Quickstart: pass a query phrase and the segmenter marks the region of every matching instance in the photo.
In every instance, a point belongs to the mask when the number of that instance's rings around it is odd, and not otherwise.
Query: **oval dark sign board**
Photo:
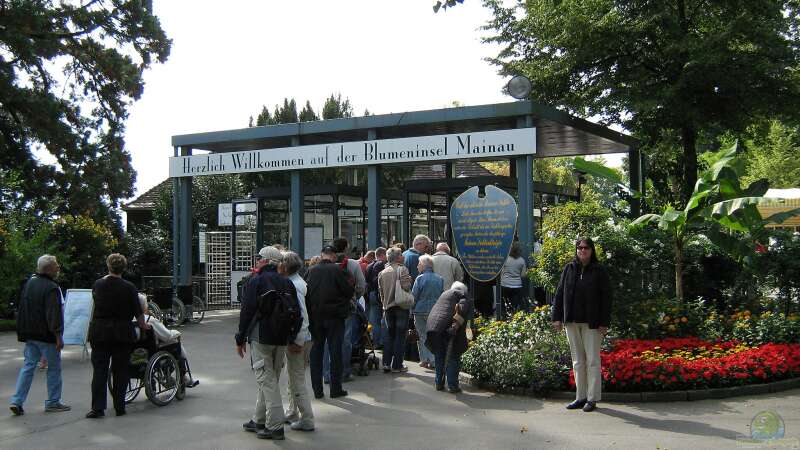
[[[450,215],[454,242],[460,259],[469,275],[477,281],[486,282],[493,280],[499,273],[509,253],[515,234],[518,210],[514,198],[502,189],[489,185],[485,187],[485,197],[479,197],[479,186],[470,188],[457,197],[451,206]]]

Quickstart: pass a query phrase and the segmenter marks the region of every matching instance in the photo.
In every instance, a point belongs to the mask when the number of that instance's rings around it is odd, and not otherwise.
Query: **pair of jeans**
[[[92,400],[91,410],[104,411],[107,405],[107,391],[109,371],[109,361],[111,364],[111,372],[113,379],[112,403],[116,411],[120,412],[125,411],[125,396],[129,382],[129,363],[132,345],[123,343],[96,342],[92,343],[91,360],[93,368],[93,375],[91,384]]]
[[[448,356],[448,347],[453,336],[445,331],[443,332],[434,332],[429,336],[430,342],[434,350],[435,366],[435,382],[437,386],[444,386],[446,378],[448,388],[455,389],[459,387],[460,358],[460,354],[451,351]]]
[[[330,347],[331,353],[330,391],[335,393],[342,391],[342,343],[344,335],[344,327],[345,319],[337,318],[331,318],[327,319],[319,319],[315,320],[311,323],[310,330],[312,335],[313,343],[310,356],[310,364],[312,387],[315,395],[321,395],[323,392],[323,368],[324,350],[327,343]]]
[[[355,312],[349,314],[344,323],[344,333],[342,343],[342,377],[347,378],[352,374],[351,359],[353,347],[357,341],[358,337],[356,328],[358,324],[358,320]],[[323,361],[323,379],[330,382],[330,348],[326,343]]]
[[[420,360],[422,362],[434,363],[434,354],[429,350],[425,344],[427,339],[427,323],[428,313],[414,313],[414,323],[419,336],[418,345]]]
[[[406,349],[406,340],[409,322],[409,311],[398,307],[393,307],[385,311],[385,320],[389,331],[385,337],[382,363],[384,367],[389,367],[392,369],[399,369],[403,366],[403,362]]]
[[[313,428],[314,424],[314,416],[310,399],[307,392],[305,380],[305,371],[308,365],[312,342],[308,341],[302,346],[302,350],[298,353],[293,353],[287,349],[286,356],[287,366],[287,370],[289,381],[289,402],[287,410],[285,414],[286,419],[292,422],[300,421],[302,425]]]
[[[256,381],[258,385],[258,392],[253,421],[259,424],[264,424],[268,430],[277,430],[283,428],[285,418],[279,384],[279,378],[283,368],[286,351],[286,346],[267,345],[253,342],[251,348],[252,367],[256,376]]]
[[[61,358],[61,352],[56,349],[56,344],[32,340],[28,340],[25,344],[24,351],[24,363],[20,370],[16,384],[16,392],[11,398],[10,403],[15,405],[22,406],[27,398],[37,365],[43,355],[48,362],[47,375],[47,387],[48,397],[45,403],[46,407],[60,403],[62,391]]]
[[[372,325],[372,335],[373,345],[376,347],[382,346],[386,332],[383,321],[383,306],[377,291],[373,291],[369,293],[368,322]]]

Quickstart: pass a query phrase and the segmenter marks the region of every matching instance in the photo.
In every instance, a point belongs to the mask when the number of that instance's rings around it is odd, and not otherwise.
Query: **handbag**
[[[394,301],[395,305],[403,309],[409,310],[414,304],[415,300],[413,294],[402,289],[399,275],[395,283]]]

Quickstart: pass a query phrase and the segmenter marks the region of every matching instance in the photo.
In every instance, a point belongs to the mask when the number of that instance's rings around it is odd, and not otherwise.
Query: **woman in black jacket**
[[[92,401],[91,409],[85,416],[92,419],[104,417],[107,404],[107,389],[110,363],[114,381],[113,386],[112,398],[117,417],[125,414],[125,395],[129,381],[128,366],[133,343],[135,336],[131,321],[136,319],[142,332],[151,327],[144,322],[143,314],[136,287],[122,277],[127,265],[126,257],[116,253],[108,256],[106,261],[109,273],[104,277],[96,281],[93,288],[94,309],[88,339],[92,347],[91,358],[93,373],[91,385]]]
[[[576,409],[581,408],[586,412],[593,411],[601,397],[601,376],[600,351],[602,340],[609,327],[611,311],[611,288],[608,274],[597,258],[593,241],[588,236],[576,239],[576,258],[566,265],[563,271],[555,294],[552,312],[553,327],[558,331],[565,327],[570,348],[576,387],[576,400],[568,405],[566,409]]]

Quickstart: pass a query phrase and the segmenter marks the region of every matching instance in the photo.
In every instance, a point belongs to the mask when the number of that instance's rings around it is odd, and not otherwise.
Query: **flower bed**
[[[601,354],[603,373],[604,389],[611,392],[633,392],[687,390],[735,386],[768,382],[800,376],[800,344],[767,344],[755,347],[749,347],[736,341],[713,343],[692,337],[686,338],[670,338],[656,341],[636,340],[619,340],[614,343],[612,350]],[[574,380],[570,372],[570,385],[574,387]]]

